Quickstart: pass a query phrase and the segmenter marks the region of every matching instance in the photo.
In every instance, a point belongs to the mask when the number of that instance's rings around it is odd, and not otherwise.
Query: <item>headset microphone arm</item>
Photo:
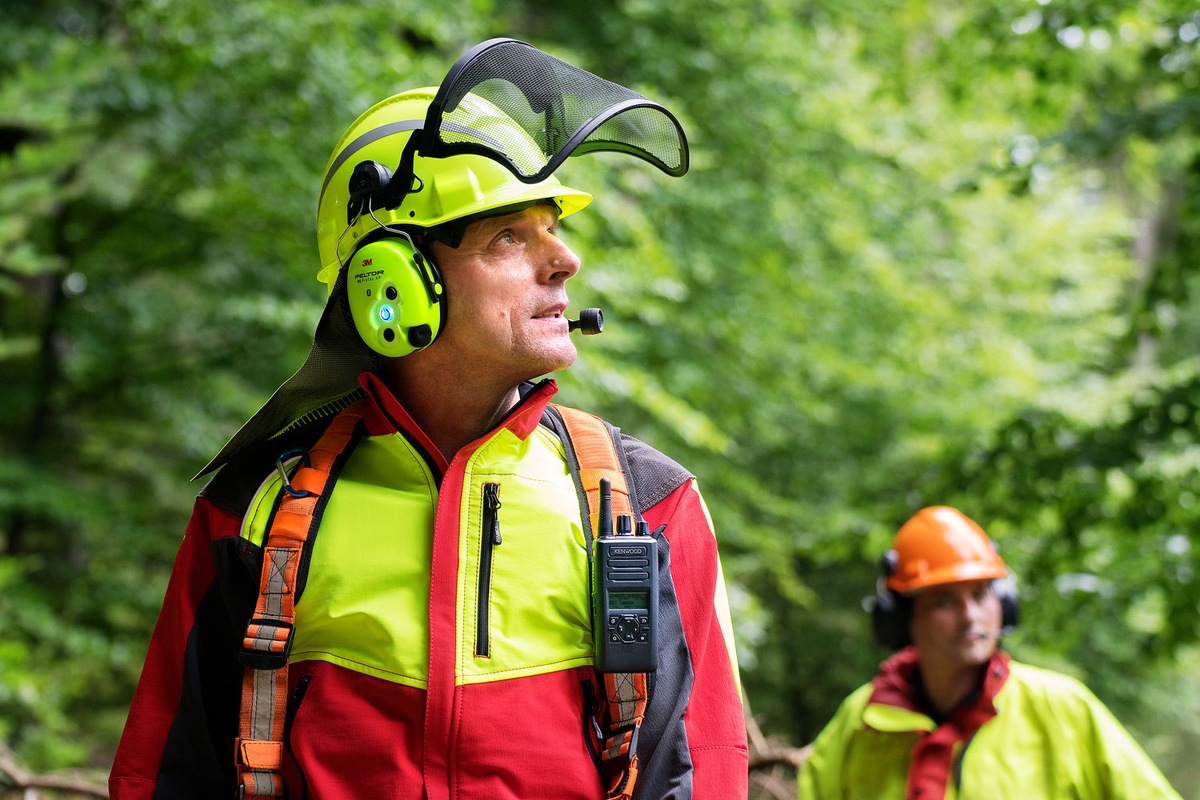
[[[572,320],[568,319],[568,330],[571,332],[578,330],[585,335],[592,335],[601,333],[603,330],[603,315],[601,309],[597,308],[587,308],[579,310],[579,320]]]

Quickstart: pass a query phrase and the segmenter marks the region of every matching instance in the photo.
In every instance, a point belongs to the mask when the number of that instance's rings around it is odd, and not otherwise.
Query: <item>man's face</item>
[[[913,598],[913,610],[910,630],[913,643],[919,650],[922,663],[935,664],[944,668],[964,668],[982,665],[988,661],[998,646],[1002,622],[1002,608],[989,580],[956,583],[933,587],[917,593]]]
[[[508,215],[479,219],[468,226],[458,249],[434,243],[434,255],[442,272],[448,304],[448,316],[444,330],[434,346],[455,355],[456,361],[471,371],[473,378],[513,386],[521,381],[571,366],[577,354],[568,332],[566,281],[580,269],[580,259],[557,237],[558,219],[556,207],[538,204]]]

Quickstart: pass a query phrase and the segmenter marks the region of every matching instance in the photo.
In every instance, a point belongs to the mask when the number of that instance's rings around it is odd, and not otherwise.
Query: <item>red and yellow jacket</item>
[[[447,460],[379,381],[367,372],[362,376],[365,434],[348,456],[315,531],[291,649],[284,771],[290,799],[351,800],[363,797],[510,800],[600,798],[603,792],[593,753],[594,683],[587,540],[575,486],[547,404],[557,388],[551,380],[532,386],[499,426]],[[110,778],[113,800],[230,797],[235,789],[233,760],[243,668],[236,658],[259,583],[256,557],[281,487],[274,460],[290,449],[309,445],[321,431],[301,430],[272,441],[222,469],[200,494],[178,555]],[[694,482],[678,465],[634,438],[622,436],[629,480],[651,530],[661,530],[659,669],[650,676],[650,700],[640,735],[638,797],[734,800],[747,796],[747,746],[726,595],[712,526]]]

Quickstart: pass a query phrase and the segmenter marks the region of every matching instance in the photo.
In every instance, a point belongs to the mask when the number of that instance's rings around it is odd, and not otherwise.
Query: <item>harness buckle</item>
[[[294,498],[303,498],[311,495],[310,491],[293,489],[290,479],[283,462],[295,456],[301,457],[304,466],[310,466],[308,451],[301,449],[294,449],[281,454],[276,460],[276,467],[281,478],[283,491]]]
[[[278,619],[256,617],[249,620],[238,657],[240,663],[246,667],[262,670],[277,670],[286,665],[295,634],[294,624]]]
[[[600,759],[610,776],[627,770],[631,762],[635,759],[640,733],[640,723],[622,726],[611,732],[608,736],[604,735],[598,722],[593,718],[594,731],[598,734],[600,746]]]

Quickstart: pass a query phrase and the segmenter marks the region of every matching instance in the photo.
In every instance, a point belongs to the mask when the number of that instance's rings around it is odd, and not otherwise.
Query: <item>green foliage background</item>
[[[897,526],[922,504],[953,503],[985,524],[1020,578],[1025,623],[1010,643],[1017,656],[1082,676],[1132,729],[1185,796],[1199,797],[1200,589],[1197,571],[1200,233],[1200,10],[1180,0],[561,0],[553,4],[475,0],[286,3],[281,0],[9,0],[0,19],[0,590],[0,735],[32,768],[108,767],[196,485],[190,477],[302,361],[324,298],[315,276],[314,198],[330,148],[347,124],[375,100],[400,89],[436,83],[463,49],[489,36],[512,35],[663,102],[680,116],[692,142],[693,169],[676,182],[631,159],[602,155],[572,160],[559,175],[596,195],[594,206],[564,226],[586,267],[572,289],[573,306],[602,305],[609,327],[562,379],[564,400],[592,408],[679,458],[698,474],[719,530],[750,707],[765,732],[799,745],[817,733],[844,694],[869,677],[882,654],[869,644],[862,599],[872,591],[876,562]]]

